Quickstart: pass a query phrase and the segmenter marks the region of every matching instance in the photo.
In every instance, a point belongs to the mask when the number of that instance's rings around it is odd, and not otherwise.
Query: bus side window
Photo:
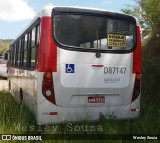
[[[34,68],[35,66],[35,54],[36,50],[34,49],[36,49],[35,45],[36,39],[36,28],[35,26],[32,30],[32,34],[31,38],[32,36],[31,41],[31,62],[30,60],[31,64],[31,68]]]
[[[36,45],[35,54],[35,64],[36,64],[38,56],[38,50],[40,38],[40,25],[39,23],[36,27],[36,42],[35,47]]]
[[[10,46],[9,54],[10,52],[9,61],[9,65],[12,66],[12,46]]]
[[[20,62],[21,54],[20,56],[21,48],[21,40],[20,38],[19,43],[18,56],[18,67],[22,66],[21,65]]]
[[[21,68],[23,66],[23,62],[24,54],[24,37],[22,37],[21,42],[21,47],[20,58],[20,62]]]
[[[12,50],[12,66],[14,66],[14,55],[15,45],[13,45]]]
[[[31,68],[35,68],[37,59],[38,51],[39,42],[40,32],[40,28],[39,24],[37,25],[33,28],[31,34],[32,32],[32,38],[31,42],[32,40],[31,45],[31,59],[30,60],[31,64]]]
[[[24,54],[23,59],[23,67],[26,67],[27,65],[27,35],[26,33],[24,41],[24,45],[23,54]]]
[[[31,63],[31,59],[30,61],[31,57],[31,32],[30,32],[26,35],[28,35],[27,38],[27,67],[30,67]]]
[[[36,27],[36,45],[40,44],[39,43],[40,37],[40,26],[39,23]]]
[[[15,48],[15,66],[17,66],[18,62],[18,56],[19,46],[19,42],[17,42]]]

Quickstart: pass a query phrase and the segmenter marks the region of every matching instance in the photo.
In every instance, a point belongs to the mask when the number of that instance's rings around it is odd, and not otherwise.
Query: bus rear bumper
[[[106,107],[107,106],[95,107],[65,107],[65,108],[57,106],[51,103],[48,103],[48,101],[46,101],[39,105],[39,107],[37,113],[37,123],[42,125],[49,124],[65,122],[73,121],[92,120],[90,121],[105,119],[122,119],[133,118],[137,118],[139,117],[140,109],[140,102],[139,97],[138,99],[131,103],[131,104],[124,106]],[[47,106],[42,105],[44,104],[47,105]]]

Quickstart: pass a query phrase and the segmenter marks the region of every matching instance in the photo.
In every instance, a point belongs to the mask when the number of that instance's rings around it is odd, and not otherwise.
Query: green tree
[[[0,56],[4,55],[2,54],[7,50],[4,48],[0,48]]]
[[[141,6],[143,11],[144,11],[145,15],[144,16],[146,17],[144,17],[146,21],[148,21],[151,25],[153,30],[155,30],[155,27],[157,30],[157,26],[160,26],[160,15],[159,17],[160,9],[160,0],[141,0],[140,3]]]
[[[160,49],[160,15],[159,17],[160,9],[160,0],[141,0],[140,3],[140,4],[145,15],[144,14],[145,21],[147,21],[151,26],[152,31],[151,32],[150,39],[149,39],[147,44],[145,44],[149,47],[153,47],[154,46],[159,49]],[[156,51],[159,52],[160,52],[160,51]]]
[[[144,47],[148,47],[151,48],[151,47],[158,48],[160,49],[160,15],[159,17],[160,9],[160,0],[135,0],[135,5],[133,6],[128,6],[122,9],[121,11],[127,14],[133,15],[134,16],[138,18],[140,22],[142,33],[142,37],[148,36],[146,37],[148,37],[144,44]],[[157,52],[159,52],[158,50]]]
[[[138,3],[133,6],[134,5],[126,5],[126,7],[122,9],[121,8],[121,12],[123,12],[123,13],[131,15],[137,18],[138,18],[139,21],[141,26],[142,36],[143,37],[145,37],[150,34],[151,30],[151,26],[149,22],[147,20],[146,22],[144,11],[143,11],[139,2],[136,2]]]

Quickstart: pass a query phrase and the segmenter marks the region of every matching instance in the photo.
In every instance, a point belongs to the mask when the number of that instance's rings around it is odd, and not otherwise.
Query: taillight
[[[140,85],[141,75],[138,73],[136,73],[134,86],[132,98],[132,102],[136,100],[140,94]]]
[[[103,67],[105,65],[95,64],[97,65],[92,65],[92,67]]]
[[[51,69],[49,70],[44,73],[42,87],[42,93],[43,95],[46,99],[54,104],[56,104],[55,97],[54,89],[53,82],[52,70]]]

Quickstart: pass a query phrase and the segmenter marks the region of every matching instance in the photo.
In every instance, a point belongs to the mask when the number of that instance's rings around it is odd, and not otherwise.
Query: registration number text
[[[125,74],[126,72],[126,67],[104,67],[104,74]]]

